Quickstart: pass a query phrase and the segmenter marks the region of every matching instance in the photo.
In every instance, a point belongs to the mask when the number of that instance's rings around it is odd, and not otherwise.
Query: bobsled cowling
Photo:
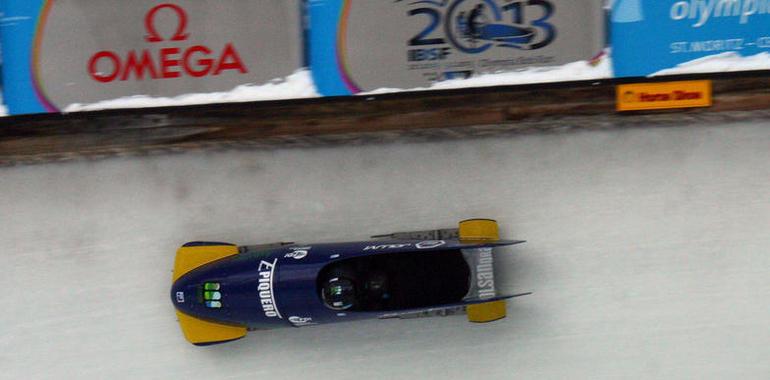
[[[483,225],[477,224],[465,229],[466,239],[424,240],[384,240],[304,245],[295,244],[270,247],[260,246],[236,246],[224,243],[188,243],[178,250],[171,293],[185,337],[194,344],[205,345],[230,341],[244,336],[248,330],[310,325],[364,319],[383,318],[462,307],[467,308],[470,321],[484,322],[502,318],[505,314],[504,296],[500,296],[494,289],[491,252],[494,247],[516,244],[522,241],[497,240],[496,223],[494,234],[489,233],[489,220]],[[367,300],[348,309],[336,310],[324,302],[321,292],[324,283],[345,270],[363,277],[355,280],[365,284],[372,270],[382,273],[392,284],[388,294],[379,295],[377,301]]]

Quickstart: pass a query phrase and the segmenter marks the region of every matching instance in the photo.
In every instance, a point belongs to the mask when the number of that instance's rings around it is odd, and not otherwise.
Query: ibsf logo
[[[499,0],[427,0],[410,3],[419,7],[408,10],[408,17],[417,16],[426,21],[422,29],[407,42],[410,49],[408,55],[409,61],[426,61],[446,59],[451,53],[453,48],[468,54],[479,54],[495,47],[529,50],[535,50],[550,45],[557,37],[557,29],[551,20],[555,12],[555,5],[550,0],[519,0],[503,2]]]
[[[145,16],[144,24],[147,34],[143,40],[153,45],[140,51],[131,50],[123,54],[109,50],[100,51],[91,56],[88,63],[88,71],[93,80],[103,83],[110,83],[115,81],[144,80],[146,76],[152,79],[169,79],[187,76],[198,78],[208,76],[216,76],[228,71],[244,74],[249,72],[234,44],[228,41],[218,52],[205,45],[199,44],[184,47],[157,45],[166,42],[179,44],[189,40],[191,35],[187,32],[188,16],[185,9],[175,4],[165,3],[151,8]],[[177,21],[175,32],[166,39],[156,28],[156,19],[161,12],[174,16]]]

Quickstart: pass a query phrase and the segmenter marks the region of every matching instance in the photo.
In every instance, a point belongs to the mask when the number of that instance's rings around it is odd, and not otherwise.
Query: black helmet
[[[372,271],[368,276],[364,286],[367,300],[371,302],[377,302],[384,301],[390,298],[389,279],[385,272],[378,271]]]
[[[356,288],[354,282],[346,277],[336,276],[328,280],[323,286],[321,294],[323,300],[326,306],[334,310],[346,310],[354,306],[356,301]]]

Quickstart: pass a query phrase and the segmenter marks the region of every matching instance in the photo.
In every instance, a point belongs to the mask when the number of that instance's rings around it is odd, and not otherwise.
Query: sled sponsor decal
[[[416,244],[416,248],[421,249],[429,249],[434,248],[445,245],[445,240],[429,240],[427,241],[422,241]]]
[[[310,251],[311,247],[292,247],[290,252],[287,253],[283,256],[286,258],[292,258],[296,260],[300,260],[306,257]]]
[[[375,250],[396,249],[404,248],[412,245],[410,244],[412,243],[401,243],[399,244],[391,244],[371,245],[367,246],[363,249],[364,251],[371,250]]]
[[[276,258],[272,263],[262,260],[259,265],[258,269],[259,273],[258,287],[260,302],[265,315],[270,318],[278,317],[282,319],[282,317],[275,302],[273,283],[274,277],[274,273],[277,262]]]
[[[466,300],[472,300],[486,299],[495,297],[496,293],[494,277],[492,248],[485,248],[463,249],[462,253],[471,270],[471,275],[470,288],[467,294],[463,299]]]
[[[222,308],[222,293],[220,292],[221,284],[217,282],[206,282],[203,286],[203,293],[204,303],[206,307],[216,309]]]
[[[314,325],[318,323],[313,322],[311,317],[290,316],[288,319],[290,323],[291,323],[296,327]]]
[[[619,85],[616,90],[617,102],[617,111],[623,111],[665,109],[701,107],[708,107],[712,105],[712,90],[711,81],[707,80],[689,81],[654,83],[629,84]]]
[[[176,302],[179,303],[183,303],[185,302],[184,293],[185,292],[179,291],[175,293],[176,297]]]
[[[476,284],[478,288],[478,297],[482,299],[491,298],[495,296],[492,250],[490,249],[481,249],[480,252],[476,268]]]

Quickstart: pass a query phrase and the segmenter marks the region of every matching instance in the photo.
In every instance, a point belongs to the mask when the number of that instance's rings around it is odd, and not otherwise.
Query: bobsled
[[[528,294],[501,295],[495,285],[493,266],[493,251],[498,248],[524,242],[499,239],[497,222],[485,219],[473,219],[460,222],[459,228],[397,233],[375,236],[371,240],[357,242],[310,244],[281,243],[246,246],[214,242],[189,242],[178,249],[173,270],[171,297],[184,336],[191,343],[201,346],[223,343],[242,338],[250,331],[283,327],[297,327],[366,319],[406,318],[466,313],[469,321],[481,323],[498,320],[506,316],[506,299]]]

